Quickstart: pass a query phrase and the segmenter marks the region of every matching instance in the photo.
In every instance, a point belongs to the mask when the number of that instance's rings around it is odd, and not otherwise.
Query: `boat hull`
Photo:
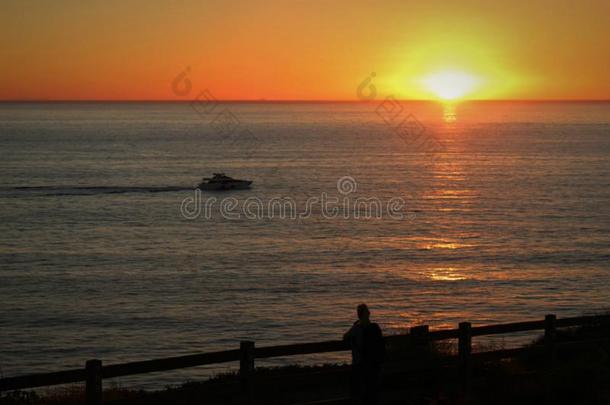
[[[226,190],[231,190],[248,189],[252,183],[252,181],[238,180],[239,181],[221,182],[217,182],[203,183],[199,184],[197,188],[201,190],[213,190],[217,191]]]

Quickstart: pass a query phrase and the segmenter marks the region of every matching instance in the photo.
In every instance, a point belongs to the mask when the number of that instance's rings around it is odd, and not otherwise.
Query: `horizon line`
[[[0,103],[93,103],[97,102],[102,103],[189,103],[199,101],[196,99],[91,99],[0,99]],[[452,100],[426,99],[409,99],[405,98],[399,99],[394,100],[402,102],[436,102],[445,104],[452,103],[456,104],[466,102],[610,102],[610,98],[606,99],[504,99],[474,99]],[[218,99],[209,102],[230,103],[302,103],[370,103],[383,101],[384,99],[363,100],[353,99],[251,99]],[[208,102],[203,100],[200,102]]]

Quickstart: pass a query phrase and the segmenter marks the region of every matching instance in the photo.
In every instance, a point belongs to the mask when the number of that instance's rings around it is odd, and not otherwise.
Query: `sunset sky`
[[[0,4],[0,100],[52,100],[101,99],[110,100],[185,99],[172,92],[172,80],[187,67],[194,91],[208,89],[219,99],[277,100],[296,99],[355,100],[357,86],[374,71],[375,84],[381,93],[405,99],[467,98],[476,99],[610,99],[610,0],[530,0],[494,1],[482,0],[444,1],[426,0],[368,1],[294,0],[230,1],[92,0],[3,0]]]

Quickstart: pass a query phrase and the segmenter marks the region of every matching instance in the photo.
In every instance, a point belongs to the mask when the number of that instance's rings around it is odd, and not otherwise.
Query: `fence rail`
[[[96,359],[86,361],[85,368],[46,373],[34,374],[0,379],[0,392],[14,390],[79,382],[86,381],[86,397],[87,405],[98,405],[102,403],[102,380],[110,378],[230,362],[240,362],[240,377],[243,391],[247,394],[253,392],[253,376],[255,359],[346,351],[350,349],[347,342],[340,340],[258,347],[253,342],[247,341],[241,342],[239,349],[172,357],[167,358],[108,365],[102,365],[101,361]],[[411,342],[419,344],[450,339],[458,339],[458,364],[466,385],[470,374],[472,353],[472,337],[540,330],[545,330],[544,347],[550,359],[554,356],[556,328],[578,326],[610,321],[610,315],[588,316],[556,319],[555,315],[548,315],[542,320],[497,324],[473,327],[470,322],[462,322],[457,329],[429,331],[427,325],[413,327],[408,334],[386,336],[386,344],[391,344]],[[492,352],[508,356],[521,353],[523,349],[507,349]]]

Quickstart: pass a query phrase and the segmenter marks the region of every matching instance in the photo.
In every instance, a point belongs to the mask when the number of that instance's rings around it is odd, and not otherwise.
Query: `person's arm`
[[[345,332],[343,336],[343,340],[348,340],[351,338],[353,331],[354,327],[358,324],[358,321],[356,321],[350,328],[347,332]]]

